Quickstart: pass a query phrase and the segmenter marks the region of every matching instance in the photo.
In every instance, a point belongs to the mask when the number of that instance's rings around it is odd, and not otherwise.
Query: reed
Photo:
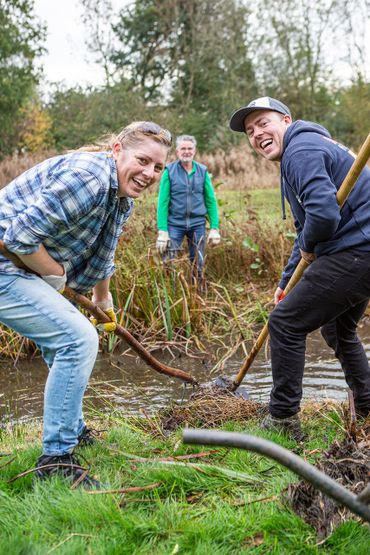
[[[218,150],[212,153],[200,153],[197,159],[208,166],[209,171],[212,175],[216,185],[221,182],[227,187],[234,189],[268,188],[275,187],[278,183],[278,167],[264,160],[257,157],[250,148],[247,142],[232,148],[227,151],[222,150]],[[48,158],[57,154],[55,151],[50,150],[31,153],[15,154],[6,157],[0,161],[0,189],[20,174],[36,164]]]
[[[236,337],[250,337],[257,322],[263,320],[263,313],[267,314],[272,286],[276,284],[278,273],[278,262],[282,256],[279,249],[289,250],[289,240],[285,238],[280,230],[264,228],[248,224],[239,227],[237,231],[226,226],[223,232],[223,244],[213,249],[208,249],[205,271],[207,288],[200,296],[196,284],[192,284],[190,267],[186,253],[172,264],[170,269],[164,267],[154,248],[155,232],[151,231],[151,240],[147,246],[147,236],[138,233],[133,228],[140,225],[140,221],[128,230],[128,237],[123,239],[117,251],[116,262],[116,271],[111,288],[118,314],[118,322],[127,328],[147,347],[152,348],[158,343],[172,340],[185,345],[192,336],[200,337],[211,342],[214,336],[225,338],[225,343],[233,342]],[[0,327],[0,356],[12,357],[30,354],[30,342],[25,342],[12,331]],[[112,336],[107,336],[107,341],[102,343],[102,349],[110,351],[118,346],[119,340]],[[245,245],[245,237],[249,238],[248,244],[258,245],[260,251]]]
[[[55,151],[41,151],[43,152],[20,154],[15,154],[5,157],[0,163],[0,189],[6,185],[16,177],[33,166],[42,161],[56,154]]]
[[[173,342],[185,348],[191,342],[197,348],[205,342],[217,340],[228,352],[231,344],[252,336],[257,323],[264,321],[269,310],[272,292],[278,280],[281,269],[290,252],[292,224],[284,229],[281,223],[278,190],[264,188],[255,190],[233,189],[223,183],[216,191],[219,200],[222,242],[218,247],[206,249],[205,274],[205,288],[201,293],[192,281],[186,246],[181,256],[168,267],[164,266],[155,249],[156,231],[156,192],[147,193],[137,204],[134,215],[123,234],[116,253],[116,269],[111,288],[118,314],[119,323],[130,330],[150,350],[167,341]],[[14,358],[34,354],[34,347],[11,331],[0,327],[0,357]],[[101,343],[102,350],[111,351],[119,347],[119,339],[113,335],[104,337]],[[0,163],[0,175],[9,175],[17,166],[17,158]],[[23,168],[28,164],[33,165],[37,160],[34,156],[20,158]],[[237,171],[236,158],[227,171]],[[220,174],[225,171],[226,166],[214,166]],[[216,153],[215,160],[219,160],[221,155]]]

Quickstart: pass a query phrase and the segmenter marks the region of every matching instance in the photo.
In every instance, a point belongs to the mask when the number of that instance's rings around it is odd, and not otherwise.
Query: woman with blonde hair
[[[110,316],[112,323],[106,325],[112,330],[115,326],[115,317],[108,283],[114,271],[114,254],[122,229],[132,212],[134,199],[160,179],[171,143],[171,133],[152,122],[143,121],[130,124],[108,142],[97,149],[89,147],[48,159],[23,173],[0,191],[0,236],[9,251],[15,254],[35,275],[17,267],[7,258],[0,256],[0,322],[34,341],[40,349],[49,369],[44,398],[43,452],[37,463],[36,477],[43,479],[58,473],[74,482],[80,478],[84,487],[95,487],[99,483],[90,476],[85,476],[73,452],[74,447],[83,440],[87,430],[82,413],[83,396],[98,353],[98,337],[95,327],[61,293],[66,283],[82,294],[92,289],[94,302]]]

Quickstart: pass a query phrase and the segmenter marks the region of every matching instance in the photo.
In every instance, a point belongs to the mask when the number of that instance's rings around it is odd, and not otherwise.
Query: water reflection
[[[139,359],[133,356],[113,357],[101,356],[96,364],[85,399],[89,410],[96,408],[106,411],[119,407],[124,414],[150,413],[174,400],[179,401],[190,396],[192,389],[188,385],[186,389],[180,381],[169,379],[149,368]],[[15,420],[28,420],[39,417],[42,413],[43,390],[47,375],[47,370],[41,359],[31,361],[19,361],[16,368],[10,362],[0,362],[0,421]],[[308,338],[304,384],[304,398],[326,399],[331,398],[341,400],[347,397],[346,386],[340,366],[332,352],[325,344],[319,333],[315,332]],[[270,364],[265,352],[261,352],[252,366],[243,383],[250,390],[251,398],[267,402],[271,386],[271,377]],[[212,365],[207,359],[202,360],[189,358],[183,356],[174,359],[166,358],[165,363],[184,370],[195,376],[200,383],[208,383],[218,376],[221,372],[209,373]],[[236,375],[242,362],[239,358],[228,361],[222,374],[232,377]],[[370,324],[364,322],[359,332],[365,346],[368,357],[370,356]]]

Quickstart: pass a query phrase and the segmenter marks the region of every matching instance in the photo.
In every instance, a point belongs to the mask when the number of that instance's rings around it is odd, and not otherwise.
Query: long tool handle
[[[370,507],[368,503],[370,491],[369,485],[357,496],[320,470],[289,450],[271,441],[255,436],[242,433],[207,430],[184,429],[183,434],[183,440],[185,444],[208,445],[213,445],[225,447],[234,447],[251,451],[272,459],[294,472],[298,475],[341,505],[345,506],[351,511],[366,521],[370,523]]]
[[[342,207],[355,184],[361,172],[365,166],[370,156],[370,133],[367,137],[342,184],[338,190],[336,196],[339,206]],[[236,377],[233,381],[231,388],[234,392],[243,380],[247,372],[268,336],[268,325],[265,324],[250,352],[240,369]],[[289,281],[284,291],[285,296],[289,293],[301,278],[304,272],[309,265],[304,259],[301,259]]]
[[[125,340],[142,359],[157,372],[173,377],[177,378],[185,382],[193,384],[198,384],[193,376],[183,371],[163,364],[155,358],[121,325],[118,324],[114,333],[119,337]],[[111,320],[103,310],[98,307],[91,301],[83,295],[66,286],[63,293],[64,296],[86,310],[97,319],[102,322],[110,322]],[[3,241],[0,239],[0,253],[9,259],[17,266],[29,272],[38,275],[33,271],[25,265],[17,255],[9,251]]]

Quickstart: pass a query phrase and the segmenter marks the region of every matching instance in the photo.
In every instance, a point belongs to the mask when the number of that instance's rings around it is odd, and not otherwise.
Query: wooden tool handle
[[[342,184],[338,190],[336,196],[339,206],[342,207],[354,186],[359,176],[366,164],[370,156],[370,133],[367,137]],[[234,392],[243,380],[247,372],[268,336],[268,326],[265,324],[250,352],[240,369],[236,377],[233,381],[232,389]],[[309,264],[305,260],[301,259],[284,290],[285,297],[300,280],[305,270]]]

